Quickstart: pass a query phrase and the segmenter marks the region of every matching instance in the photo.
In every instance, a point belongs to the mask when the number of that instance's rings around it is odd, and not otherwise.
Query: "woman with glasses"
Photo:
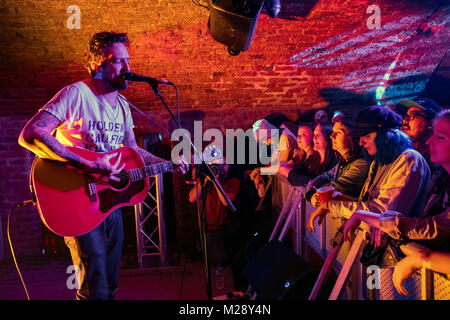
[[[401,130],[407,134],[412,140],[414,145],[414,149],[423,155],[432,170],[433,168],[430,159],[429,149],[426,143],[427,139],[432,135],[432,121],[441,110],[441,109],[432,99],[421,98],[413,100],[403,100],[398,103],[396,108],[398,113],[403,117]]]

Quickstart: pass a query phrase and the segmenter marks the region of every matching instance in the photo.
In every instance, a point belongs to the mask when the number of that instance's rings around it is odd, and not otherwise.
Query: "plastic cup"
[[[335,190],[333,186],[325,186],[318,189],[317,190],[320,200],[321,203],[325,203],[331,200],[333,197],[334,190]]]

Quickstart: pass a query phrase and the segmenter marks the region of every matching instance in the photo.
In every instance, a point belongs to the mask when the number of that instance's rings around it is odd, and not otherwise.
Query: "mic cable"
[[[11,238],[10,229],[10,227],[11,217],[15,208],[27,206],[31,204],[34,204],[32,200],[25,200],[14,205],[11,209],[8,216],[7,223],[7,235],[13,260],[20,279],[26,294],[27,298],[27,300],[31,300],[25,283],[24,281],[17,262],[14,251]]]

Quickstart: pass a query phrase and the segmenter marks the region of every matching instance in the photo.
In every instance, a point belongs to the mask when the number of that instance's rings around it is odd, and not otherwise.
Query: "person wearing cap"
[[[277,150],[279,153],[279,161],[285,162],[290,160],[293,156],[295,149],[297,148],[296,143],[296,138],[294,134],[285,126],[277,127],[265,119],[261,119],[256,121],[253,125],[253,130],[254,136],[256,141],[262,143],[269,145],[273,145],[274,143],[278,142],[273,153]],[[273,134],[274,132],[278,133],[277,142]]]
[[[289,161],[293,159],[297,147],[296,138],[292,132],[285,126],[278,128],[265,119],[259,119],[253,125],[253,133],[256,141],[260,143],[272,146],[272,154],[270,163],[265,166],[267,167],[259,168],[255,168],[250,174],[251,179],[253,180],[261,198],[265,196],[265,182],[261,174],[269,175],[273,175],[277,173],[281,165],[285,164]]]
[[[427,141],[430,151],[431,161],[441,167],[440,174],[435,176],[430,184],[423,216],[419,218],[406,217],[402,212],[392,211],[386,211],[381,214],[361,210],[357,210],[345,224],[343,231],[345,240],[349,240],[352,233],[362,222],[371,227],[379,229],[395,239],[408,239],[418,241],[434,253],[427,252],[425,257],[420,254],[409,255],[398,263],[395,268],[393,279],[395,286],[400,293],[407,294],[402,285],[403,280],[410,277],[412,273],[421,267],[420,261],[429,262],[428,268],[438,272],[449,273],[450,257],[448,253],[446,261],[433,261],[430,256],[440,257],[440,252],[450,252],[450,151],[450,110],[444,110],[438,114],[433,122],[434,131],[432,135]],[[448,266],[445,272],[442,266]]]
[[[413,149],[412,141],[406,134],[399,130],[402,120],[400,116],[385,106],[370,106],[359,111],[356,118],[354,133],[360,136],[359,144],[364,148],[363,152],[372,160],[368,175],[358,199],[342,199],[338,197],[320,205],[317,209],[312,212],[307,226],[310,231],[314,231],[314,220],[328,213],[335,218],[349,218],[357,210],[364,210],[379,213],[389,210],[401,211],[405,216],[413,217],[422,216],[426,187],[430,179],[430,170],[423,156]],[[372,241],[379,239],[382,233],[377,229],[372,232]]]
[[[433,100],[425,98],[418,98],[411,100],[403,100],[397,103],[396,108],[397,111],[403,118],[401,130],[407,134],[412,140],[414,145],[414,149],[421,153],[427,161],[431,168],[431,163],[428,145],[426,143],[427,139],[432,135],[432,121],[441,110],[440,106],[436,104]]]
[[[312,202],[313,205],[317,207],[319,203],[317,193],[311,194],[317,189],[326,185],[330,185],[334,187],[335,191],[354,198],[358,197],[367,177],[370,163],[367,159],[362,158],[362,150],[359,144],[359,136],[354,136],[354,117],[350,116],[338,111],[335,114],[332,120],[333,124],[333,131],[331,135],[332,147],[337,154],[339,162],[333,169],[326,172],[311,180],[308,184],[307,190],[313,191],[308,193],[307,200]]]

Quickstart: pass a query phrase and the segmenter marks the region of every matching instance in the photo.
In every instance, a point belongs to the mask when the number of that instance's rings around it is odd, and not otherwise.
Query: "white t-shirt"
[[[56,139],[64,145],[78,147],[97,152],[108,152],[120,147],[124,139],[125,134],[128,130],[132,130],[134,126],[129,106],[124,97],[119,94],[116,109],[112,108],[103,96],[94,91],[84,82],[82,81],[66,86],[62,89],[44,106],[40,109],[50,113],[63,122],[56,130]]]

